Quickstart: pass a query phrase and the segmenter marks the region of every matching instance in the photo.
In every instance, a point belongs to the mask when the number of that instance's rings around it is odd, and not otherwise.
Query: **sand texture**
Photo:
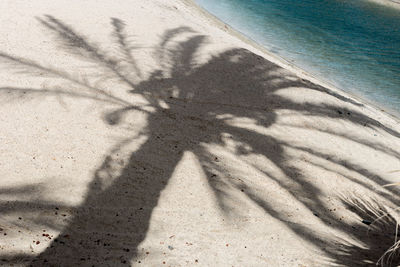
[[[324,266],[364,266],[375,262],[394,241],[396,209],[399,205],[398,188],[382,186],[400,180],[400,127],[398,121],[379,110],[338,90],[321,85],[318,81],[237,36],[229,27],[207,15],[189,1],[171,0],[140,1],[90,0],[1,0],[0,8],[0,265],[9,266]],[[386,213],[393,214],[369,227],[365,224]]]

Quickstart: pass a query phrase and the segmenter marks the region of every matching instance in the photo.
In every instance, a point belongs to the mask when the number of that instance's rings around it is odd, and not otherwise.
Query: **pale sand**
[[[19,266],[183,266],[286,266],[366,265],[376,260],[393,243],[394,222],[376,223],[369,233],[362,219],[373,221],[372,211],[378,215],[399,205],[398,188],[381,186],[400,180],[400,127],[396,119],[338,90],[317,85],[317,81],[237,36],[225,25],[216,21],[188,1],[170,0],[146,1],[52,0],[30,1],[2,0],[0,4],[0,69],[0,264]]]
[[[366,0],[368,1],[379,4],[380,5],[387,6],[391,8],[400,9],[400,1],[398,0]]]

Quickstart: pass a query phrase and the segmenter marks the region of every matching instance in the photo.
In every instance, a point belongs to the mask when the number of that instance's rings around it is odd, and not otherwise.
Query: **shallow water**
[[[228,0],[195,0],[198,4],[222,20],[274,53],[282,57],[310,73],[327,81],[344,90],[358,95],[387,109],[398,115],[400,114],[400,11],[361,0]]]

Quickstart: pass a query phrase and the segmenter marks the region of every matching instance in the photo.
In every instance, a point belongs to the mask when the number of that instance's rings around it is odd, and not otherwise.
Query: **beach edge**
[[[270,51],[263,46],[244,34],[218,18],[196,3],[196,0],[179,0],[193,11],[197,12],[198,15],[203,17],[208,22],[210,27],[215,27],[246,44],[251,47],[253,52],[274,63],[287,70],[291,71],[299,77],[307,80],[328,89],[363,105],[369,115],[375,114],[379,116],[383,115],[392,120],[396,124],[400,124],[400,114],[398,114],[393,110],[386,107],[383,107],[378,103],[373,102],[359,95],[352,93],[329,82],[320,77],[316,76],[293,64],[284,58]],[[370,2],[379,3],[384,1],[378,0],[365,0]],[[399,9],[400,9],[400,4],[395,3]]]

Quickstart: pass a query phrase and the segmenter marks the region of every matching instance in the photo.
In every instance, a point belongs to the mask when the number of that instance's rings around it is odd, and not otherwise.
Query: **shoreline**
[[[227,23],[224,22],[214,15],[209,12],[201,6],[197,4],[195,0],[182,0],[182,2],[187,4],[196,10],[201,15],[205,17],[206,19],[211,20],[211,24],[214,26],[254,48],[261,56],[294,73],[303,79],[306,79],[312,82],[342,95],[364,105],[365,108],[370,108],[372,112],[382,113],[392,119],[397,123],[400,124],[400,113],[397,112],[391,109],[380,105],[380,104],[367,99],[362,96],[347,91],[323,79],[312,74],[290,62],[284,58],[270,51],[260,44],[253,40],[244,33],[237,30]],[[384,5],[388,1],[376,0],[366,0],[370,2]],[[396,7],[400,9],[400,3],[393,3]]]
[[[379,5],[388,7],[398,9],[400,9],[400,3],[399,1],[389,0],[366,0],[372,3],[378,4]]]

